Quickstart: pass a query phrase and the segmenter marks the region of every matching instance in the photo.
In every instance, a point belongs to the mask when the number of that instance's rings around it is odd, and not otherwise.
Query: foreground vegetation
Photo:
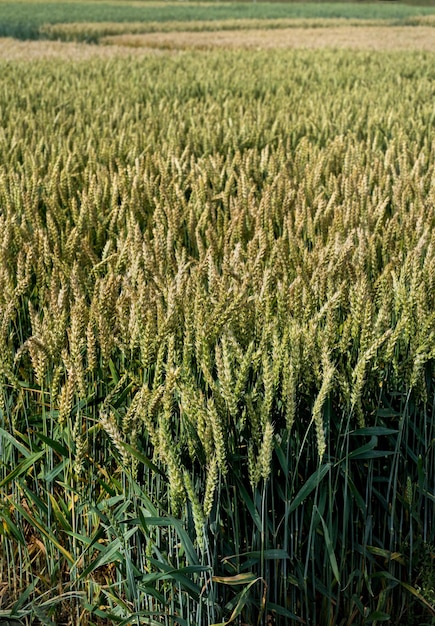
[[[432,624],[435,613],[434,441],[435,265],[433,55],[329,52],[220,52],[155,59],[83,63],[45,62],[1,66],[0,202],[1,420],[0,508],[2,613],[42,623],[145,624],[275,624]]]

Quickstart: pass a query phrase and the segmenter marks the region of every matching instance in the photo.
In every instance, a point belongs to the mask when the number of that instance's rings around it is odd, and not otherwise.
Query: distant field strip
[[[267,29],[344,27],[355,26],[361,27],[374,26],[435,26],[435,15],[409,17],[405,23],[396,19],[366,19],[340,18],[298,18],[264,19],[254,18],[211,20],[173,21],[119,22],[83,22],[52,24],[45,24],[40,29],[40,33],[44,38],[57,39],[68,41],[88,41],[97,42],[101,37],[114,35],[129,34],[140,34],[156,32],[163,32],[184,31],[188,32],[205,31],[232,30]]]
[[[284,28],[258,28],[207,30],[200,31],[188,30],[174,30],[170,32],[127,33],[99,37],[100,45],[87,44],[80,38],[68,37],[63,41],[49,41],[39,40],[23,41],[12,38],[0,38],[0,60],[35,60],[42,59],[87,60],[93,58],[107,59],[116,57],[141,56],[150,54],[174,52],[191,49],[212,49],[216,48],[229,49],[321,49],[319,48],[366,50],[409,50],[435,52],[435,32],[432,26],[375,26],[368,24],[358,26],[354,25],[347,26],[335,24],[328,27],[320,26],[295,26]]]
[[[24,0],[19,2],[0,0],[0,36],[12,36],[23,39],[35,39],[46,37],[47,25],[79,22],[94,23],[108,22],[117,23],[141,23],[146,25],[151,22],[183,22],[236,20],[325,19],[398,20],[410,23],[422,17],[435,15],[435,7],[410,6],[394,2],[375,2],[371,3],[351,2],[212,2],[205,3],[183,2],[156,3],[152,2],[95,1],[71,0],[67,2],[53,2]]]
[[[123,46],[114,45],[108,46],[100,46],[74,42],[44,41],[39,40],[33,41],[23,41],[11,38],[0,38],[0,60],[7,61],[15,61],[22,60],[27,61],[47,59],[56,59],[80,61],[87,61],[91,59],[107,59],[116,57],[141,56],[152,54],[167,53],[167,51],[160,50],[156,48],[134,48]]]
[[[435,30],[429,26],[405,27],[347,26],[334,27],[302,28],[298,27],[275,30],[265,29],[241,30],[236,32],[225,30],[211,32],[181,32],[137,34],[104,37],[101,42],[121,46],[169,49],[250,48],[257,49],[280,48],[306,48],[310,49],[329,48],[368,50],[412,50],[435,51]]]

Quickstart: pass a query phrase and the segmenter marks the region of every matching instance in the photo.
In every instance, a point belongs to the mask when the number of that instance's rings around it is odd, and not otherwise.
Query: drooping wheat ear
[[[48,355],[46,346],[40,338],[35,335],[28,340],[28,348],[35,374],[36,380],[39,386],[43,389],[48,359],[49,355]]]
[[[185,488],[190,502],[191,503],[192,513],[195,528],[197,543],[202,553],[205,548],[205,533],[204,535],[205,519],[204,514],[198,498],[195,492],[191,478],[188,472],[184,471],[183,475]]]
[[[208,518],[210,515],[214,504],[215,494],[219,478],[219,470],[216,455],[213,455],[207,467],[207,475],[205,487],[204,499],[203,508],[205,517]]]
[[[132,479],[136,481],[138,476],[139,462],[138,458],[134,455],[129,455],[129,465]],[[137,445],[139,436],[139,432],[136,426],[131,430],[128,442],[132,447],[137,449]]]
[[[409,507],[412,507],[413,499],[413,484],[411,479],[409,475],[407,477],[404,496],[404,500]]]
[[[0,368],[0,411],[5,412],[6,406],[6,397],[7,387],[5,383],[5,376],[2,370]]]
[[[174,393],[178,375],[178,370],[171,366],[167,371],[166,374],[165,388],[162,401],[163,405],[163,409],[168,423],[170,423],[173,409],[174,405]]]
[[[235,417],[237,414],[237,402],[233,390],[233,376],[228,343],[224,336],[221,341],[221,345],[217,344],[215,351],[219,385],[221,394],[231,415]]]
[[[159,387],[163,382],[165,371],[165,358],[167,346],[166,347],[166,343],[163,339],[159,345],[157,352],[156,358],[154,364],[153,390]]]
[[[156,324],[150,311],[148,311],[146,321],[143,330],[141,329],[139,341],[140,343],[141,360],[144,368],[146,369],[150,366],[152,358],[155,352]]]
[[[140,392],[140,399],[137,408],[137,415],[142,420],[154,448],[158,448],[159,440],[158,430],[156,426],[156,414],[160,406],[165,389],[163,385],[162,385],[151,392],[147,386],[143,386]]]
[[[14,358],[15,365],[27,351],[30,355],[32,366],[34,370],[37,383],[42,389],[43,386],[47,362],[49,357],[47,349],[40,337],[35,335],[33,335],[23,343],[17,351]],[[8,365],[4,363],[4,370],[9,369]],[[4,356],[0,360],[6,361],[8,357]],[[6,350],[5,354],[7,354],[11,351]]]
[[[429,346],[419,346],[420,351],[415,355],[409,381],[409,387],[418,390],[422,399],[426,401],[427,395],[426,386],[424,380],[424,366],[430,359],[430,353]]]
[[[185,491],[183,479],[183,468],[180,456],[180,445],[173,432],[174,412],[174,394],[178,371],[171,367],[166,374],[166,382],[162,400],[162,410],[158,417],[158,452],[161,458],[166,464],[169,481],[169,488],[170,504],[174,514],[178,513],[185,501]]]
[[[391,366],[397,375],[399,368],[400,341],[405,332],[405,329],[408,324],[408,314],[404,313],[399,320],[394,330],[392,331],[384,348],[383,358],[385,363],[391,365]]]
[[[209,417],[205,404],[203,408],[197,413],[197,433],[205,453],[205,458],[208,459],[212,458],[212,457],[215,452],[215,447],[212,422],[211,424]]]
[[[122,419],[122,433],[125,438],[136,429],[139,419],[138,413],[138,409],[141,403],[142,395],[142,390],[136,394]]]
[[[17,299],[26,292],[31,278],[30,269],[33,255],[31,247],[27,244],[19,251],[16,266],[16,277],[15,275],[16,284],[14,291],[14,297],[12,301],[15,305]]]
[[[87,442],[86,435],[83,431],[82,426],[82,421],[79,416],[78,416],[74,425],[73,432],[73,439],[75,446],[75,456],[73,466],[73,471],[76,476],[79,477],[81,476],[84,470],[85,455],[87,447]]]
[[[194,463],[198,457],[202,443],[202,438],[204,434],[204,426],[207,421],[207,417],[203,418],[201,414],[206,413],[204,402],[202,394],[195,389],[195,382],[191,374],[182,367],[182,372],[178,386],[179,394],[180,421],[187,426],[183,429],[188,451],[193,463]],[[211,455],[206,455],[206,463]]]
[[[102,358],[104,362],[108,362],[115,342],[114,327],[114,320],[116,320],[115,309],[116,302],[119,285],[119,277],[113,274],[108,274],[105,279],[96,284],[94,294],[94,300],[90,306],[94,306],[97,313],[97,320],[98,334]]]
[[[358,425],[360,428],[365,426],[365,419],[361,407],[361,401],[366,375],[368,363],[376,356],[378,350],[383,343],[387,341],[392,337],[393,333],[391,329],[387,329],[381,336],[377,338],[367,351],[360,356],[352,373],[353,383],[351,395],[351,409],[356,411],[357,415]]]
[[[296,400],[297,396],[296,389],[296,376],[295,369],[293,365],[293,361],[291,357],[286,359],[286,361],[283,370],[283,399],[285,403],[285,413],[286,427],[289,433],[290,432],[295,422],[296,410]]]
[[[372,305],[370,297],[368,297],[365,303],[363,310],[361,331],[360,344],[360,349],[361,353],[366,352],[370,347],[373,342],[373,320]]]
[[[129,464],[129,457],[123,445],[124,441],[113,414],[108,412],[101,411],[99,421],[101,429],[105,432],[119,453],[124,466],[127,467]]]
[[[326,444],[323,418],[322,413],[325,402],[332,388],[335,369],[332,364],[328,363],[323,370],[323,380],[320,389],[313,406],[312,415],[312,419],[314,423],[316,431],[318,453],[321,462],[326,450]]]
[[[271,412],[274,398],[274,365],[272,360],[267,353],[266,349],[263,354],[262,362],[263,374],[264,396],[261,411],[261,423],[264,428]]]
[[[217,462],[222,475],[226,475],[228,471],[227,457],[227,453],[225,441],[225,429],[222,418],[218,412],[213,398],[209,398],[207,405],[207,411],[212,428],[216,454]]]
[[[87,364],[87,368],[89,372],[95,372],[97,365],[97,337],[96,322],[92,310],[91,310],[87,326],[86,333],[86,344]]]
[[[257,460],[252,442],[249,442],[248,447],[248,475],[251,487],[253,491],[254,491],[260,480],[261,476],[261,465]]]
[[[86,305],[83,297],[78,303],[77,301],[71,311],[71,326],[68,335],[70,350],[70,357],[74,368],[78,390],[82,398],[86,398],[85,370],[83,364],[82,353],[86,344],[85,327],[86,329],[86,320],[83,312],[84,312]]]
[[[60,426],[64,426],[72,410],[75,386],[75,380],[73,372],[69,372],[67,379],[65,383],[62,387],[60,392],[60,396],[58,401],[59,405],[58,422]]]
[[[158,439],[159,443],[157,451],[162,461],[166,464],[169,486],[169,503],[174,515],[178,514],[185,501],[186,496],[183,478],[182,466],[177,447],[170,431],[170,424],[162,412],[159,417]]]
[[[272,424],[269,420],[265,426],[263,435],[263,439],[261,447],[259,453],[259,458],[260,474],[262,478],[266,481],[269,477],[271,473],[272,465],[272,460],[274,433],[274,429]]]
[[[356,414],[357,422],[359,427],[362,428],[365,426],[365,419],[363,414],[361,401],[362,393],[365,381],[367,364],[367,359],[365,355],[363,355],[358,361],[352,373],[353,381],[351,396],[350,398],[351,402],[351,408]]]
[[[275,330],[272,336],[272,355],[273,377],[273,385],[274,393],[276,393],[280,385],[281,375],[284,363],[284,347],[282,339],[279,335]]]
[[[201,373],[206,383],[212,389],[216,386],[212,374],[214,363],[212,356],[212,350],[210,347],[210,339],[207,333],[209,323],[206,314],[208,304],[203,293],[203,286],[197,277],[198,291],[195,298],[194,305],[195,316],[194,317],[194,334],[195,356],[197,362],[200,368]]]
[[[254,349],[254,343],[252,340],[246,351],[243,355],[236,373],[236,379],[234,389],[234,394],[236,402],[239,402],[246,391],[246,385],[248,378],[252,362],[252,357]]]

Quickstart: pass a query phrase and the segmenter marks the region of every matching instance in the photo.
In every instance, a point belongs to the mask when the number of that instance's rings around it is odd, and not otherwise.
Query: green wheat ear
[[[269,422],[267,422],[264,429],[263,439],[259,453],[260,474],[265,482],[270,476],[272,471],[271,461],[272,462],[273,445],[274,431],[273,425]]]
[[[315,400],[312,411],[312,419],[315,426],[317,442],[317,449],[320,460],[322,460],[326,450],[325,428],[324,424],[322,411],[327,398],[332,389],[335,371],[335,367],[331,364],[327,363],[323,373],[323,380],[318,394]]]
[[[210,516],[213,506],[215,502],[215,494],[217,487],[219,479],[219,468],[216,456],[214,455],[211,459],[208,465],[207,470],[207,475],[203,503],[203,509],[205,518],[208,518]]]

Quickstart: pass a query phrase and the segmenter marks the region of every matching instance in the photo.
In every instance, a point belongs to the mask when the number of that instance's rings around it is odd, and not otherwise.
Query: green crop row
[[[134,60],[1,64],[0,102],[0,580],[3,587],[0,615],[43,623],[122,624],[308,624],[430,624],[435,613],[434,546],[435,407],[434,402],[435,312],[434,55],[331,52],[219,52]]]

